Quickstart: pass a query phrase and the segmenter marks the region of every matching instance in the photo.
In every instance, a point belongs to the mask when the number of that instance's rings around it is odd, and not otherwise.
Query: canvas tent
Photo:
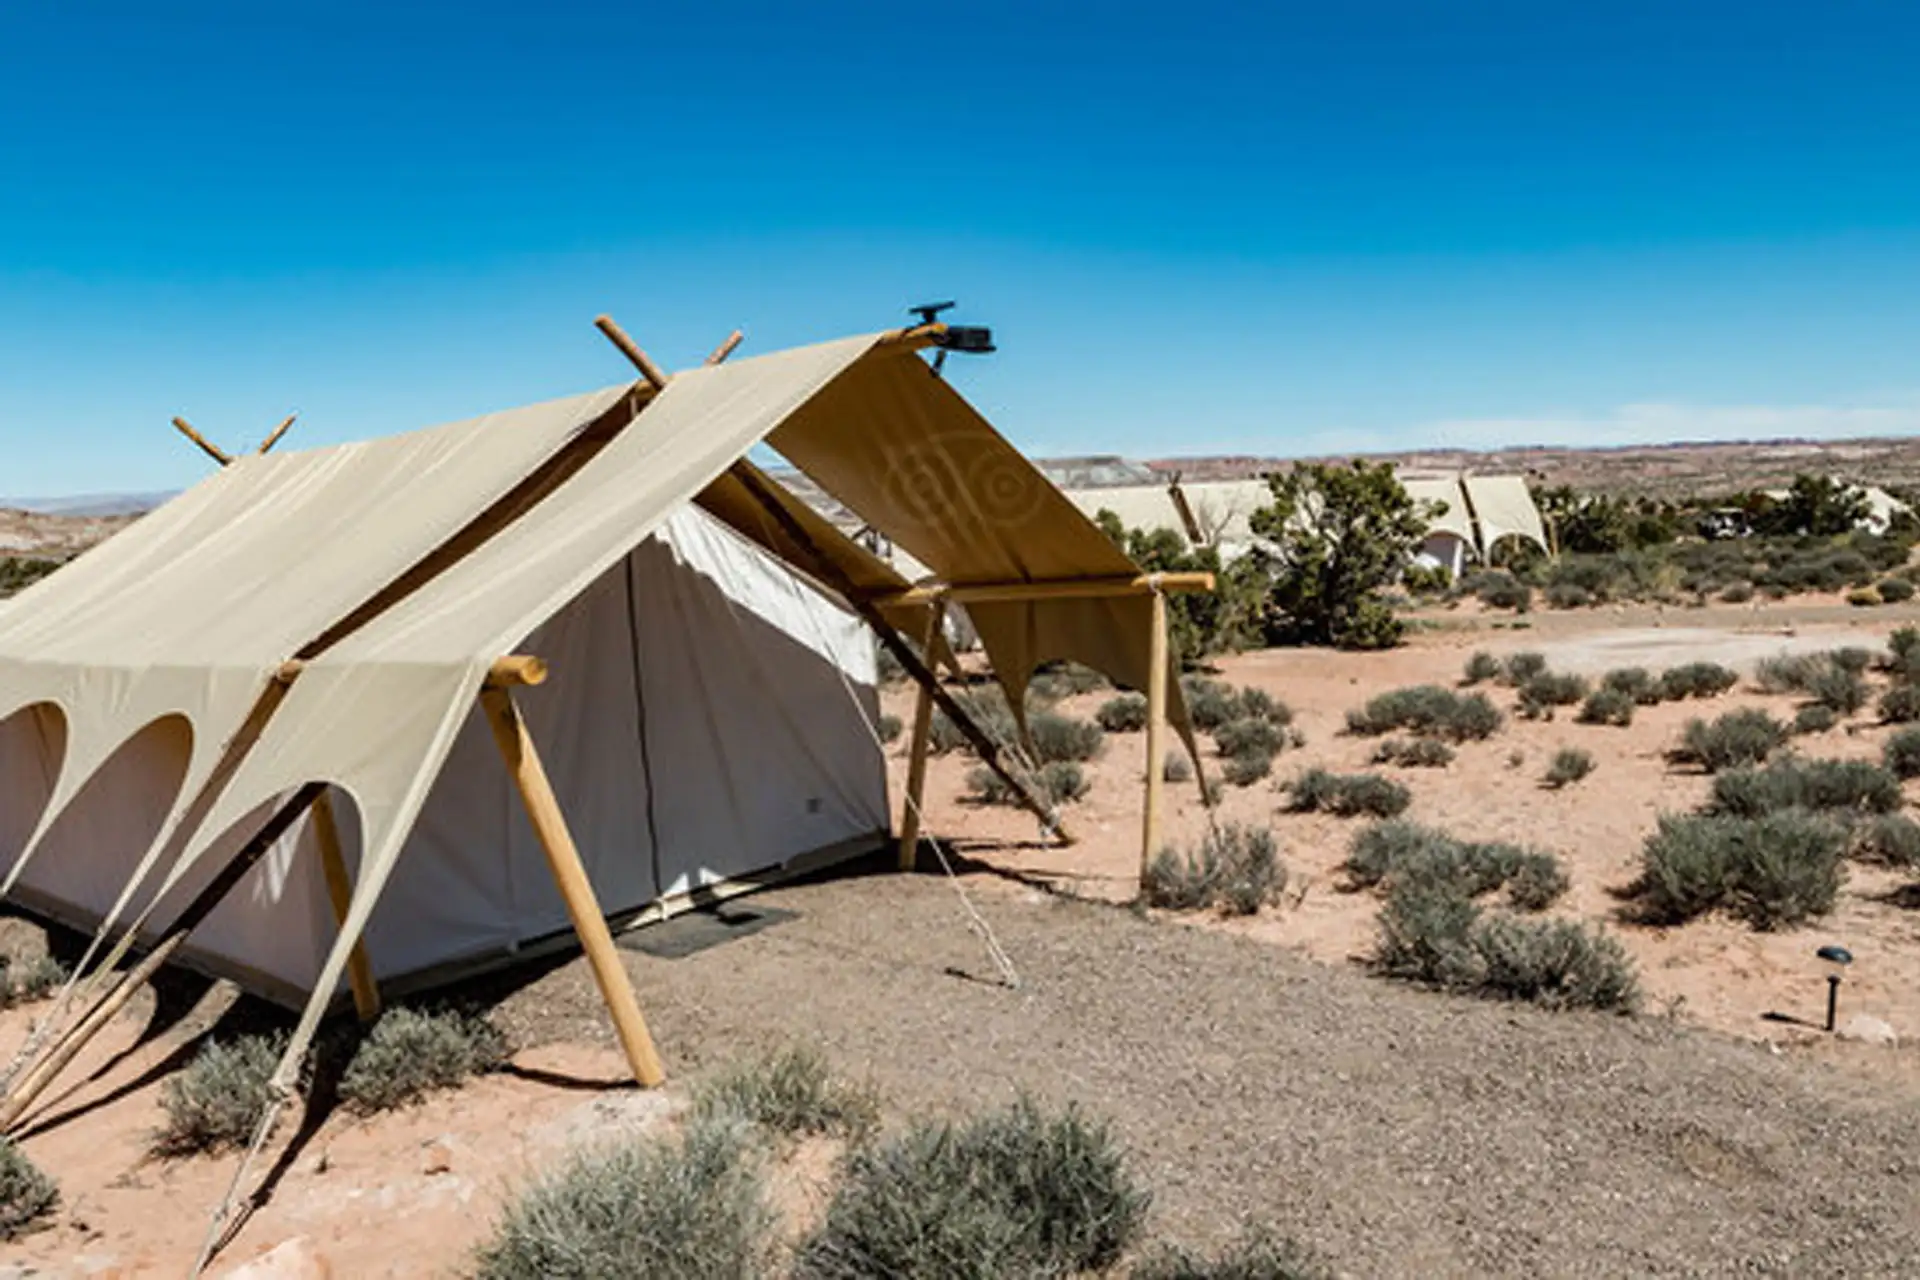
[[[1144,575],[913,352],[942,339],[937,324],[739,360],[385,440],[298,453],[243,457],[18,599],[0,619],[0,830],[7,889],[108,929],[134,920],[156,929],[217,886],[233,850],[274,847],[192,941],[201,954],[304,1006],[279,1076],[291,1073],[362,942],[374,976],[411,973],[518,944],[570,917],[608,987],[601,912],[836,847],[886,825],[875,750],[855,722],[871,709],[871,657],[843,605],[875,628],[922,682],[921,742],[933,699],[963,717],[900,641],[899,629],[929,634],[946,602],[965,603],[1014,707],[1039,662],[1071,658],[1143,690],[1186,733],[1165,647],[1164,591],[1182,585]],[[913,587],[745,460],[763,440],[932,570],[940,581]],[[303,850],[327,834],[294,826],[322,794],[342,798],[343,866],[328,913]],[[539,646],[558,676],[519,705],[503,655]],[[492,731],[532,825],[525,826],[484,747]],[[1160,770],[1150,769],[1145,829],[1149,848]],[[557,892],[529,862],[536,843],[552,865]],[[586,919],[587,879],[607,896]]]

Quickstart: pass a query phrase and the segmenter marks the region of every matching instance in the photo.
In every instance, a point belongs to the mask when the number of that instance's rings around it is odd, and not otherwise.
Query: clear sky
[[[176,412],[237,447],[297,408],[305,444],[385,433],[624,379],[626,368],[588,325],[610,310],[665,364],[690,364],[737,324],[754,351],[893,325],[910,301],[957,296],[965,319],[993,324],[1003,352],[953,368],[956,382],[1029,450],[1149,455],[1920,431],[1920,10],[1911,4],[1625,3],[1011,4],[620,4],[100,3],[26,0],[0,7],[0,494],[20,496],[174,487],[204,469],[165,425]]]

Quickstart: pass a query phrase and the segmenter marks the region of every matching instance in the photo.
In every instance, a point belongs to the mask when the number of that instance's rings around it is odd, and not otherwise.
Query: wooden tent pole
[[[173,426],[220,465],[224,467],[232,461],[231,456],[207,439],[180,416],[174,416],[171,421]]]
[[[297,414],[290,414],[264,438],[254,451],[256,455],[263,455],[269,452],[283,437],[295,422]]]
[[[1185,571],[1050,581],[1028,581],[958,584],[928,583],[872,597],[875,603],[888,607],[923,604],[940,597],[961,604],[1204,592],[1215,590],[1215,575],[1205,571]]]
[[[314,800],[312,808],[315,835],[327,888],[337,926],[344,926],[351,905],[352,883],[346,865],[336,816],[329,792],[323,790]],[[349,982],[357,1015],[361,1022],[371,1022],[379,1015],[381,1003],[377,985],[366,950],[363,934],[355,943],[348,963]]]
[[[636,1081],[648,1089],[664,1084],[665,1073],[606,922],[533,741],[508,689],[488,688],[480,696],[502,757],[518,788],[526,812],[540,842],[613,1021]]]
[[[1168,642],[1166,596],[1156,590],[1151,597],[1151,625],[1146,734],[1146,771],[1142,834],[1141,877],[1144,885],[1149,865],[1158,851],[1161,809],[1164,786],[1164,741],[1167,718],[1168,682]]]
[[[635,366],[650,385],[657,391],[665,391],[669,378],[617,323],[608,315],[603,314],[595,318],[594,324]]]
[[[723,363],[741,343],[744,337],[742,330],[736,329],[711,353],[706,358],[704,363],[709,366],[714,366]]]
[[[922,824],[922,811],[934,702],[928,687],[923,685],[918,688],[910,749],[910,759],[903,811],[898,858],[899,871],[912,873],[917,863],[917,847]],[[930,609],[922,650],[922,654],[932,655],[941,633],[945,611],[945,601],[936,601]]]
[[[768,489],[757,468],[735,466],[730,471],[784,531],[814,562],[809,571],[841,595],[870,627],[913,679],[968,740],[984,764],[997,775],[1063,844],[1075,843],[1059,816],[1034,794],[1030,787],[1007,768],[1001,748],[939,683],[937,676],[882,614],[877,606],[860,592],[842,570],[823,553],[811,535]]]
[[[324,784],[314,783],[302,787],[191,901],[143,959],[102,995],[94,1007],[0,1103],[0,1132],[9,1129],[33,1101],[85,1045],[180,948],[190,933],[207,917],[324,791]]]

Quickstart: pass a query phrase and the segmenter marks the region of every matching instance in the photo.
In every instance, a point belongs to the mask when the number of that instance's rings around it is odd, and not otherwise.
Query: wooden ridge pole
[[[34,1099],[51,1083],[93,1036],[115,1016],[147,980],[175,954],[193,932],[325,790],[325,784],[315,783],[304,785],[216,875],[185,908],[145,957],[103,994],[86,1016],[70,1030],[0,1103],[0,1131],[10,1130]]]
[[[548,663],[537,655],[510,655],[496,660],[491,666],[485,679],[484,688],[503,688],[543,684],[549,673]],[[306,668],[307,662],[301,659],[291,659],[281,664],[274,674],[275,681],[281,684],[293,683]]]
[[[665,1072],[608,927],[534,743],[508,689],[486,689],[480,697],[503,759],[518,789],[527,815],[544,851],[617,1032],[636,1082],[649,1089],[664,1084]]]
[[[231,456],[207,439],[181,416],[175,416],[171,420],[173,426],[187,438],[220,465],[224,467],[232,461]]]
[[[346,865],[336,816],[329,792],[324,790],[314,799],[312,807],[314,831],[337,928],[344,925],[351,905],[352,883]],[[364,930],[350,953],[348,968],[349,982],[357,1016],[362,1023],[372,1022],[380,1014],[381,1000],[366,948]]]
[[[1141,881],[1144,888],[1149,865],[1158,851],[1161,807],[1164,788],[1164,741],[1167,718],[1168,684],[1168,644],[1166,596],[1156,590],[1152,596],[1147,720],[1146,725],[1146,771],[1142,834]]]
[[[917,863],[917,846],[922,823],[922,810],[934,703],[927,686],[921,685],[918,689],[910,749],[909,769],[904,800],[898,859],[899,870],[912,873]],[[940,636],[945,614],[945,601],[937,601],[930,607],[922,654],[931,655]]]
[[[917,605],[940,599],[962,604],[1158,594],[1209,592],[1215,589],[1215,575],[1202,570],[1063,580],[962,584],[930,583],[872,597],[874,603],[885,606]]]
[[[731,472],[795,543],[813,559],[812,573],[846,599],[933,702],[943,711],[968,740],[985,765],[997,775],[1063,844],[1075,843],[1058,814],[1037,797],[1027,783],[1014,775],[1003,760],[1003,751],[954,698],[941,686],[936,675],[868,598],[864,598],[847,576],[824,554],[808,532],[766,487],[756,470],[735,466]]]

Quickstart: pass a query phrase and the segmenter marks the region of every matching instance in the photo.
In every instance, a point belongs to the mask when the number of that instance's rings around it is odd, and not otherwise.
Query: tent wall
[[[610,914],[886,832],[888,816],[883,758],[860,715],[876,716],[874,650],[865,626],[761,550],[689,507],[530,637],[527,647],[552,663],[550,682],[519,696],[603,906]],[[484,722],[476,712],[466,723],[372,918],[366,944],[382,980],[508,951],[568,926],[566,914]],[[192,939],[191,959],[274,998],[291,1000],[312,985],[336,931],[311,834],[304,821],[266,857]],[[162,794],[181,766],[164,750],[118,760],[73,807],[74,836],[27,867],[23,899],[75,924],[95,920],[122,886],[126,870],[111,850],[145,848],[133,827],[150,819],[130,798]],[[0,735],[0,765],[11,795],[43,786],[46,736],[23,723]],[[183,903],[265,817],[239,823],[170,896]],[[350,796],[335,795],[350,865],[358,862],[359,822]]]

